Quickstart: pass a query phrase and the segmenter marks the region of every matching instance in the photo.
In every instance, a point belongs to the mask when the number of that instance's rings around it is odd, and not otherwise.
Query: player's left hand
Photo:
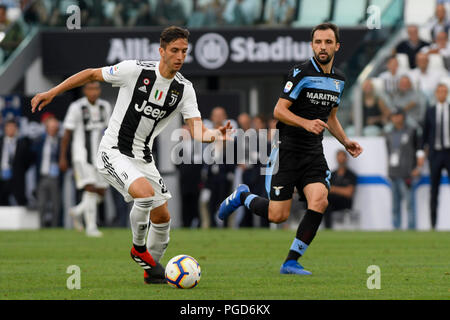
[[[224,126],[219,127],[218,130],[221,134],[222,135],[218,138],[221,140],[232,140],[231,135],[232,131],[233,133],[233,128],[230,121],[227,121],[226,125]]]
[[[51,93],[47,91],[48,92],[39,93],[34,96],[31,101],[32,112],[33,114],[36,110],[37,109],[40,111],[48,104],[52,101],[54,97]]]
[[[355,158],[359,156],[362,153],[363,149],[356,141],[352,141],[350,140],[346,142],[345,147],[345,148],[350,155]]]

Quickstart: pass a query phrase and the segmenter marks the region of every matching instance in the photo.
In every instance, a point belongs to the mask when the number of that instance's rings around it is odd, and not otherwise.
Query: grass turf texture
[[[179,254],[188,254],[197,259],[202,269],[202,277],[198,286],[190,290],[175,289],[165,285],[145,285],[143,281],[143,271],[130,257],[131,231],[127,229],[103,229],[104,237],[99,239],[86,237],[83,233],[60,229],[34,231],[0,231],[0,299],[172,299],[190,299],[194,300],[211,299],[282,299],[286,300],[299,299],[450,299],[450,237],[448,232],[341,232],[321,230],[300,262],[314,275],[303,277],[279,274],[279,269],[295,235],[295,231],[254,229],[229,230],[225,229],[197,230],[175,229],[171,231],[171,242],[162,262],[164,266],[170,258]],[[78,265],[81,270],[81,290],[67,290],[66,281],[72,275],[65,272],[70,265]],[[366,271],[369,265],[378,265],[381,270],[381,289],[369,290],[366,285],[369,275]]]

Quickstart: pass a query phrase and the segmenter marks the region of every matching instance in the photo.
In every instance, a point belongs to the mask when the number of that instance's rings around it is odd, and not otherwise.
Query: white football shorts
[[[155,192],[153,199],[153,204],[152,208],[156,208],[164,204],[166,201],[172,197],[170,193],[165,185],[163,180],[153,161],[149,163],[137,159],[131,158],[125,155],[121,154],[119,150],[115,149],[100,148],[97,155],[97,168],[100,173],[108,182],[112,186],[122,194],[126,202],[130,202],[134,199],[128,192],[129,186],[137,179],[144,176],[151,184]]]
[[[83,189],[87,185],[93,185],[97,188],[101,188],[106,189],[109,185],[105,180],[99,173],[96,167],[89,163],[84,162],[74,161],[73,165],[73,169],[75,181],[77,189]]]

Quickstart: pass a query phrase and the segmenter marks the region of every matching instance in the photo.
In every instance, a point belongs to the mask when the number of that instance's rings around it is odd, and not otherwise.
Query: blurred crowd
[[[178,25],[190,28],[201,27],[236,26],[254,26],[258,25],[277,26],[289,26],[296,19],[298,2],[294,0],[0,0],[0,63],[4,62],[34,26],[66,27],[68,20],[74,13],[73,5],[80,9],[80,27],[133,27]]]
[[[367,79],[362,85],[363,109],[363,135],[368,136],[382,135],[391,130],[393,125],[389,117],[393,110],[401,109],[405,112],[407,124],[417,129],[421,134],[426,108],[436,103],[435,92],[437,85],[442,82],[450,85],[450,45],[449,36],[450,18],[447,12],[450,8],[450,2],[438,0],[435,15],[426,25],[410,25],[406,27],[407,38],[398,43],[394,49],[391,56],[386,61],[384,70],[374,78]]]
[[[246,113],[239,114],[236,120],[229,118],[224,107],[218,106],[212,109],[209,119],[204,120],[205,126],[209,128],[218,128],[230,121],[233,127],[247,136],[235,134],[227,141],[215,142],[212,150],[205,150],[209,145],[205,143],[201,149],[193,146],[194,142],[189,136],[184,141],[183,151],[191,150],[191,164],[182,164],[178,165],[182,206],[183,227],[200,227],[204,228],[221,226],[238,227],[269,226],[268,221],[264,221],[256,217],[243,207],[238,213],[223,223],[216,218],[218,209],[221,203],[237,185],[244,183],[248,185],[255,194],[265,196],[265,175],[261,173],[267,165],[267,161],[270,154],[273,135],[275,131],[276,121],[261,115],[251,116]],[[212,158],[210,162],[206,156],[210,154]],[[234,156],[231,160],[230,155]]]
[[[32,23],[37,23],[52,26],[65,26],[67,17],[71,14],[67,9],[72,5],[77,5],[81,12],[81,25],[86,26],[124,26],[181,25],[189,27],[216,26],[238,26],[259,24],[282,25],[290,25],[295,19],[298,4],[296,0],[33,0],[4,0],[0,2],[9,8],[19,8],[23,10],[25,21]]]
[[[408,228],[415,229],[415,210],[414,187],[420,180],[425,159],[424,148],[426,148],[430,166],[431,184],[431,225],[435,228],[437,200],[442,170],[445,166],[450,173],[450,157],[447,153],[450,145],[441,145],[441,139],[446,141],[448,133],[446,129],[447,111],[435,111],[448,109],[450,80],[450,43],[449,39],[450,19],[450,1],[438,0],[434,16],[424,25],[408,25],[406,29],[407,37],[396,45],[386,62],[384,70],[375,77],[367,79],[361,84],[363,136],[385,136],[388,149],[388,162],[393,200],[393,225],[397,230],[401,225],[401,202],[406,199],[408,216]],[[349,127],[346,132],[353,134],[353,127]]]

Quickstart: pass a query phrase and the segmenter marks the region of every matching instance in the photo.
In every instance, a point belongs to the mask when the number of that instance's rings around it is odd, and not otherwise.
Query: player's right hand
[[[47,91],[48,92],[39,93],[34,96],[31,101],[32,112],[33,114],[36,110],[37,109],[40,111],[48,104],[53,100],[53,95]]]
[[[317,135],[319,135],[326,127],[328,130],[328,126],[326,123],[319,119],[314,119],[316,120],[307,120],[307,122],[305,124],[304,129],[308,131]]]

